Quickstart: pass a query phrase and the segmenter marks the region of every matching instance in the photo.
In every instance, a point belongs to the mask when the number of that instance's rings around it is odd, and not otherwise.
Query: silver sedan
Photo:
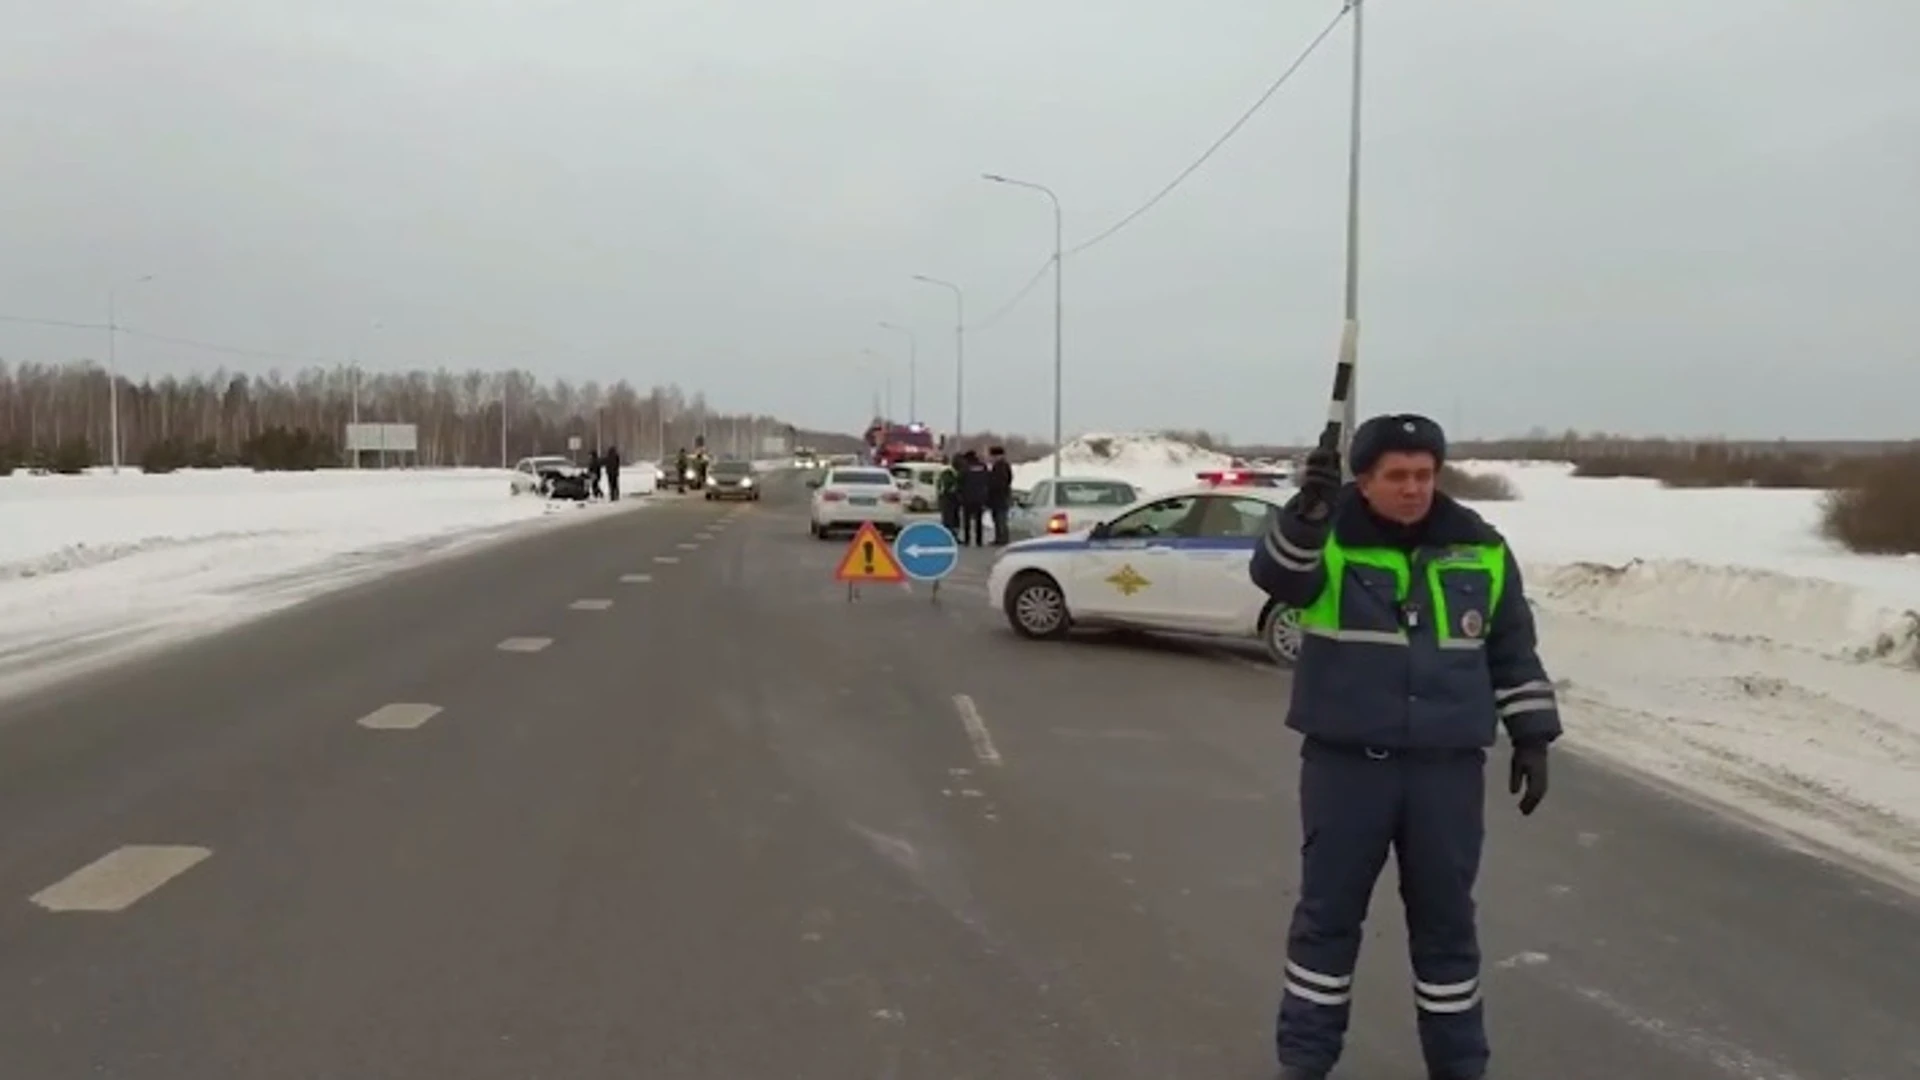
[[[1009,531],[1015,540],[1051,535],[1062,535],[1090,528],[1138,501],[1142,494],[1130,483],[1107,478],[1063,476],[1039,481],[1009,511]]]

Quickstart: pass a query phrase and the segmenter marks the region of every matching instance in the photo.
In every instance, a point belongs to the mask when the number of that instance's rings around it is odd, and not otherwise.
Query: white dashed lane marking
[[[652,575],[641,573],[631,573],[622,575],[619,580],[625,584],[643,584],[652,582]]]
[[[32,903],[50,912],[121,912],[213,854],[204,847],[172,845],[130,845],[119,848],[30,897]]]
[[[676,545],[680,550],[687,551],[697,550],[699,546],[697,543],[683,542]]]
[[[571,610],[582,611],[603,611],[611,608],[614,602],[610,599],[596,598],[575,600],[569,606]]]
[[[676,556],[654,556],[654,562],[661,564],[676,564],[681,560]]]
[[[1001,765],[1002,759],[992,740],[990,732],[973,699],[965,693],[953,696],[953,701],[977,759],[984,764]]]
[[[540,637],[514,637],[503,640],[496,647],[499,651],[523,653],[532,653],[541,651],[549,647],[553,643],[553,639]]]
[[[420,703],[393,703],[381,707],[358,721],[359,726],[377,730],[408,730],[418,728],[444,710],[438,706]]]
[[[694,540],[703,542],[714,539],[714,532],[701,532],[695,534]]]

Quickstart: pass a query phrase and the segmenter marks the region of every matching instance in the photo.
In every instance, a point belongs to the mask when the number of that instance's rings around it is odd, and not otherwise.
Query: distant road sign
[[[905,575],[917,581],[937,581],[951,574],[957,566],[959,558],[959,546],[953,534],[938,522],[919,521],[906,526],[897,537],[893,546],[893,556]]]
[[[835,573],[835,580],[852,584],[864,582],[900,582],[904,577],[901,566],[874,525],[866,522],[854,535]]]

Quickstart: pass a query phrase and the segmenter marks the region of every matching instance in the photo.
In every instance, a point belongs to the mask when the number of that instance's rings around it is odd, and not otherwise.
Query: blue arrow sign
[[[953,534],[938,522],[919,521],[908,525],[897,536],[892,546],[893,553],[903,572],[910,578],[920,581],[937,581],[952,573],[959,561],[959,546]]]

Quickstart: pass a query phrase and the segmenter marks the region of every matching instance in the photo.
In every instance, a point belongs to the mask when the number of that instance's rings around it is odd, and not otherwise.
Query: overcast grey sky
[[[122,298],[122,321],[159,333],[291,353],[362,357],[371,366],[522,364],[546,373],[704,388],[716,402],[848,430],[863,421],[875,379],[859,370],[865,348],[894,360],[896,412],[907,408],[905,340],[874,325],[884,318],[919,329],[919,413],[945,427],[953,418],[952,298],[910,274],[961,282],[975,322],[995,311],[1043,262],[1052,240],[1045,197],[977,179],[989,170],[1050,184],[1065,202],[1068,243],[1093,235],[1152,195],[1205,148],[1338,8],[1338,0],[890,0],[498,0],[0,0],[0,313],[98,321],[110,283],[157,275]],[[1555,426],[1765,436],[1915,436],[1920,396],[1920,4],[1912,0],[1368,0],[1361,355],[1364,408],[1420,408],[1476,434]],[[1200,172],[1136,224],[1066,263],[1067,428],[1202,426],[1248,438],[1301,436],[1318,429],[1339,332],[1348,33],[1345,25],[1273,102]],[[1051,282],[969,338],[968,425],[1043,433],[1051,426]],[[97,355],[100,335],[0,325],[0,354],[17,359]],[[224,358],[127,341],[122,360],[130,375],[213,366]]]

